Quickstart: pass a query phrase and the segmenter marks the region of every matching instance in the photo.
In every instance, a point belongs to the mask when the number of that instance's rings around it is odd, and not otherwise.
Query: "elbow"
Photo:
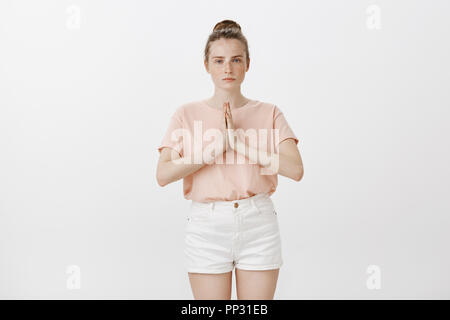
[[[161,176],[160,174],[157,174],[156,177],[157,182],[159,186],[163,187],[167,185],[168,183],[168,181],[162,177]]]
[[[294,178],[294,180],[298,182],[299,181],[303,178],[304,173],[303,166],[300,166],[299,171],[298,169]]]
[[[157,182],[160,187],[164,187],[164,186],[168,184],[166,183],[160,179],[158,178],[157,177]]]
[[[163,166],[158,166],[156,174],[156,179],[159,186],[163,187],[175,181],[174,177],[172,175],[170,170]]]

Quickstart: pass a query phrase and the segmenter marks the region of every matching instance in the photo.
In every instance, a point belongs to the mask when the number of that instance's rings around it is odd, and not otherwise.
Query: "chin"
[[[226,83],[228,82],[223,82],[222,80],[222,84],[223,83],[227,86],[239,85],[240,83],[241,82],[236,79],[235,81],[230,82]]]

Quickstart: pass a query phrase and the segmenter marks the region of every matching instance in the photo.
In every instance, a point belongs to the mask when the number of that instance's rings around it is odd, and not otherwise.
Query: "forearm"
[[[299,172],[299,168],[297,160],[284,154],[280,153],[272,153],[264,151],[246,144],[241,140],[237,141],[235,151],[243,155],[254,163],[258,164],[265,169],[267,174],[278,174],[292,179],[297,181],[300,179],[301,173]],[[248,153],[246,152],[246,148],[248,148]]]
[[[176,181],[185,177],[197,171],[206,165],[211,164],[215,156],[211,155],[206,158],[209,160],[205,161],[201,160],[201,163],[197,163],[200,161],[195,161],[190,158],[186,157],[176,159],[162,162],[159,164],[158,171],[160,175],[158,179],[160,181],[160,185],[163,186]]]
[[[171,183],[183,178],[197,171],[207,164],[203,162],[198,164],[190,162],[192,163],[186,162],[188,163],[180,162],[185,160],[187,158],[179,158],[179,159],[162,162],[159,165],[158,171],[160,172],[160,178],[159,176],[160,185],[164,186]]]

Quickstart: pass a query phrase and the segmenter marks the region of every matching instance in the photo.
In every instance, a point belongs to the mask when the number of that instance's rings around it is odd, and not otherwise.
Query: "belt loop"
[[[254,198],[252,196],[250,199],[252,205],[254,209],[258,209],[257,208],[255,204]]]

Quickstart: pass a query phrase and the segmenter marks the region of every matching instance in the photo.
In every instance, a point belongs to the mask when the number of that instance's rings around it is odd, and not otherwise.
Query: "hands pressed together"
[[[208,157],[207,163],[210,164],[214,162],[214,158],[221,155],[226,152],[234,150],[235,151],[242,154],[245,151],[243,147],[244,143],[240,136],[237,128],[235,128],[233,121],[230,104],[228,101],[223,104],[223,110],[221,126],[220,130],[223,138],[221,142],[217,141],[220,144],[216,150],[220,150],[219,153],[215,153],[215,155],[211,157]]]
[[[229,102],[225,102],[223,105],[224,117],[224,124],[225,128],[224,141],[225,145],[224,146],[224,152],[232,150],[236,150],[236,145],[234,139],[234,133],[233,133],[235,129],[233,122],[231,110]]]
[[[221,126],[221,130],[223,138],[220,146],[218,146],[220,151],[219,154],[216,153],[205,162],[209,164],[214,163],[214,159],[218,156],[228,151],[233,150],[242,155],[249,158],[253,163],[257,163],[263,167],[268,168],[274,172],[272,166],[277,164],[277,159],[276,155],[267,153],[266,151],[262,151],[248,145],[249,151],[248,153],[244,138],[239,135],[239,129],[234,126],[231,110],[229,101],[223,104],[223,120]]]

